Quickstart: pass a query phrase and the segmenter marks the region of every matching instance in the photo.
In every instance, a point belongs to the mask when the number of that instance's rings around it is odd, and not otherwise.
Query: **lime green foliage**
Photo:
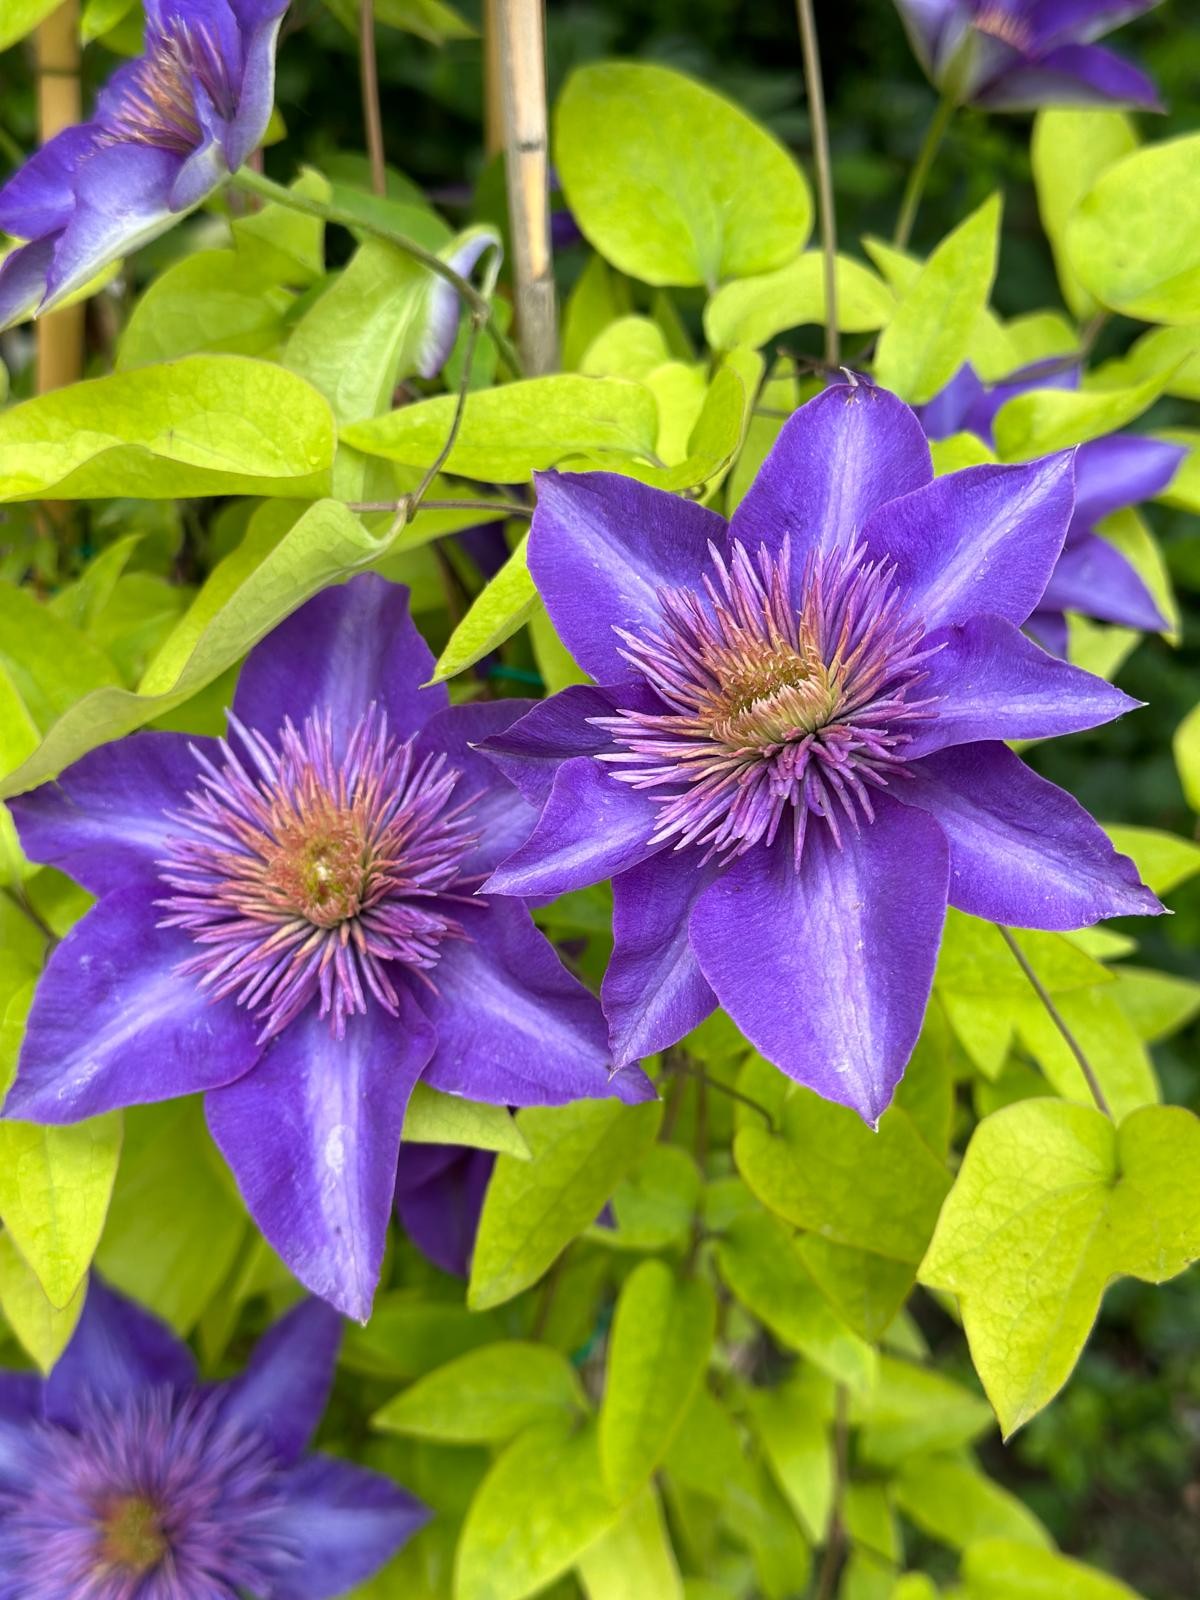
[[[34,1272],[21,1256],[10,1233],[0,1233],[0,1312],[27,1354],[44,1373],[51,1370],[69,1341],[82,1311],[86,1293],[86,1280],[79,1285],[74,1294],[63,1308],[55,1308],[47,1298]]]
[[[431,682],[442,682],[464,671],[497,648],[528,620],[538,603],[537,591],[528,568],[527,536],[522,538],[498,574],[476,598],[470,609],[455,628],[437,664]]]
[[[1059,1554],[1032,1548],[1028,1545],[997,1538],[979,1541],[967,1552],[962,1571],[964,1600],[1137,1600],[1135,1592],[1126,1585]]]
[[[651,1486],[636,1498],[617,1524],[586,1549],[578,1564],[578,1574],[588,1600],[626,1600],[630,1594],[653,1595],[658,1600],[684,1600],[685,1592],[658,1496]]]
[[[1195,323],[1200,317],[1200,134],[1145,147],[1106,167],[1076,204],[1065,227],[1064,248],[1072,271],[1102,306],[1131,317],[1172,324]]]
[[[1093,1108],[1049,1100],[1031,1100],[1008,1107],[979,1124],[922,1266],[921,1281],[958,1296],[975,1364],[1006,1434],[1011,1434],[1051,1399],[1069,1375],[1096,1316],[1105,1285],[1119,1274],[1159,1283],[1183,1270],[1200,1252],[1200,1212],[1196,1207],[1194,1176],[1200,1153],[1200,1123],[1181,1107],[1149,1107],[1132,1113],[1118,1128]]]
[[[585,1409],[583,1393],[574,1370],[560,1353],[541,1344],[512,1342],[490,1344],[460,1357],[425,1377],[384,1406],[374,1418],[374,1425],[386,1431],[455,1443],[503,1443],[530,1426],[568,1417]]]
[[[707,285],[711,291],[724,279],[763,273],[783,264],[803,248],[811,228],[812,204],[804,178],[785,149],[723,97],[672,70],[646,64],[608,63],[581,68],[568,82],[556,110],[554,151],[557,169],[570,206],[582,230],[599,253],[620,270],[654,285]]]
[[[480,1310],[503,1303],[537,1280],[578,1232],[595,1218],[620,1180],[653,1140],[662,1108],[655,1102],[629,1108],[614,1101],[582,1101],[563,1108],[527,1108],[515,1118],[532,1154],[527,1162],[500,1155],[488,1192],[476,1242],[468,1296],[469,1304]]]
[[[421,1144],[459,1145],[509,1154],[520,1159],[529,1159],[528,1146],[515,1121],[505,1108],[439,1092],[420,1082],[414,1088],[405,1116],[403,1135],[404,1141]]]
[[[3,17],[0,21],[0,50],[6,49],[32,32],[42,20],[54,10],[58,0],[6,0]]]
[[[1065,240],[1066,230],[1074,207],[1104,170],[1136,148],[1137,134],[1132,119],[1122,112],[1094,109],[1080,110],[1056,108],[1040,111],[1035,119],[1031,149],[1033,171],[1042,223],[1052,248],[1064,298],[1075,316],[1081,319],[1095,313],[1098,303],[1072,270]]]
[[[810,250],[774,272],[727,283],[708,301],[704,316],[705,333],[713,349],[730,349],[737,345],[761,346],[780,332],[809,323],[824,324],[825,316],[823,264],[820,252]],[[873,331],[886,325],[895,308],[895,298],[884,283],[864,265],[849,256],[837,256],[836,291],[838,326],[844,332]]]
[[[880,337],[875,368],[878,381],[914,405],[929,401],[954,375],[966,357],[973,330],[988,301],[996,270],[1001,208],[999,196],[993,196],[945,238],[902,291],[896,310]]]
[[[1030,391],[1007,400],[995,420],[996,449],[1002,461],[1027,460],[1115,432],[1142,414],[1165,390],[1168,375],[1160,372],[1127,387],[1075,391],[1049,388]]]

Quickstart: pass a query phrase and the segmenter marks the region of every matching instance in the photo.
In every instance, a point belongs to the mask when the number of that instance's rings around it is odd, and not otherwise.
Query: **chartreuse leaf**
[[[282,285],[265,280],[259,266],[230,249],[217,249],[184,257],[155,279],[140,298],[120,338],[116,364],[118,372],[201,352],[272,356],[283,343],[286,313],[294,298]]]
[[[499,1342],[471,1351],[422,1378],[383,1407],[372,1420],[382,1430],[430,1439],[459,1443],[503,1443],[528,1427],[582,1413],[587,1406],[577,1374],[562,1354],[543,1344]]]
[[[968,1389],[932,1370],[884,1353],[880,1361],[879,1382],[867,1397],[851,1396],[850,1419],[860,1427],[859,1446],[865,1461],[879,1468],[892,1469],[919,1455],[956,1450],[978,1438],[994,1425],[987,1403]]]
[[[411,1381],[435,1370],[451,1359],[505,1337],[505,1329],[498,1316],[470,1313],[461,1301],[430,1301],[421,1290],[386,1291],[376,1296],[372,1317],[366,1327],[347,1323],[341,1356],[342,1363],[353,1371],[375,1377]]]
[[[1139,1600],[1139,1596],[1127,1585],[1092,1568],[1056,1552],[1005,1539],[991,1538],[974,1542],[966,1552],[961,1572],[961,1587],[955,1591],[960,1600]]]
[[[624,1174],[634,1166],[655,1137],[662,1110],[658,1101],[628,1107],[615,1100],[584,1100],[560,1108],[531,1107],[518,1112],[516,1121],[533,1154],[527,1162],[500,1154],[488,1188],[476,1238],[468,1296],[470,1306],[478,1311],[505,1302],[537,1280],[564,1247],[595,1218]]]
[[[603,1480],[614,1502],[623,1502],[644,1484],[666,1454],[704,1375],[715,1330],[715,1298],[710,1285],[702,1280],[680,1278],[660,1260],[643,1261],[627,1279],[618,1298],[609,1345],[605,1392],[599,1420],[599,1444]]]
[[[205,1128],[198,1098],[133,1109],[126,1113],[125,1149],[113,1193],[108,1219],[96,1258],[99,1269],[116,1287],[156,1312],[182,1334],[190,1332],[231,1268],[247,1229],[247,1218],[231,1179]]]
[[[975,322],[987,304],[995,274],[1001,209],[999,196],[993,196],[954,230],[935,249],[902,296],[879,341],[876,368],[877,381],[914,405],[928,401],[952,378],[964,361]]]
[[[1155,436],[1165,441],[1182,446],[1189,452],[1178,469],[1169,486],[1156,497],[1164,503],[1194,512],[1200,512],[1200,429],[1171,428],[1160,430]]]
[[[403,1127],[403,1137],[406,1142],[423,1144],[463,1145],[479,1149],[505,1153],[523,1160],[529,1158],[529,1148],[517,1125],[506,1108],[436,1091],[419,1081],[410,1098]]]
[[[1200,812],[1200,703],[1180,723],[1173,736],[1172,746],[1180,781],[1188,804],[1194,812]]]
[[[86,1296],[87,1280],[82,1281],[65,1307],[57,1310],[46,1297],[35,1274],[22,1257],[9,1233],[0,1231],[0,1310],[24,1350],[44,1373],[50,1371],[69,1341],[81,1314]]]
[[[431,683],[443,682],[472,666],[514,634],[532,615],[538,603],[538,594],[528,567],[526,534],[501,569],[479,594],[453,632],[435,667]]]
[[[1042,224],[1050,242],[1064,299],[1078,320],[1090,316],[1096,309],[1096,300],[1077,277],[1071,265],[1065,239],[1068,221],[1077,203],[1103,171],[1136,148],[1139,139],[1131,118],[1122,112],[1097,109],[1054,109],[1039,111],[1034,122],[1031,146],[1031,158]]]
[[[629,1600],[630,1595],[652,1597],[656,1600],[684,1600],[684,1587],[656,1491],[651,1484],[638,1495],[619,1522],[586,1550],[578,1562],[578,1574],[588,1600]]]
[[[723,366],[703,394],[701,407],[686,441],[686,452],[681,460],[664,468],[649,467],[634,463],[624,464],[620,469],[642,481],[669,492],[698,491],[722,474],[732,460],[742,438],[747,407],[747,388],[741,376],[730,366]],[[663,392],[656,388],[656,381],[672,372],[688,372],[680,363],[674,363],[647,378],[647,384],[658,394],[665,421],[669,413],[663,403]],[[660,431],[658,449],[664,460],[677,453]]]
[[[629,314],[631,309],[630,286],[627,279],[613,270],[600,255],[592,255],[567,298],[563,313],[563,368],[568,371],[580,370],[583,357],[608,324]]]
[[[1159,830],[1121,825],[1107,825],[1106,830],[1116,849],[1132,858],[1143,880],[1156,894],[1165,895],[1200,872],[1200,846],[1195,841]]]
[[[814,1386],[806,1374],[769,1390],[747,1389],[742,1392],[756,1433],[775,1481],[795,1513],[810,1543],[823,1544],[834,1495],[835,1469],[827,1410],[814,1402]]]
[[[1065,249],[1071,270],[1101,305],[1130,317],[1173,325],[1200,322],[1200,133],[1140,148],[1104,169],[1073,209],[1065,229]]]
[[[1115,999],[1132,1023],[1139,1038],[1148,1043],[1154,1043],[1178,1031],[1200,1011],[1200,983],[1174,975],[1123,964],[1116,971]]]
[[[650,317],[632,314],[620,317],[605,325],[588,346],[579,363],[579,371],[586,376],[613,376],[638,381],[672,360],[663,329]]]
[[[184,646],[179,660],[169,639],[153,670],[157,693],[138,693],[113,686],[95,689],[64,710],[33,754],[0,785],[3,794],[19,793],[44,781],[96,746],[124,735],[167,713],[208,685],[313,593],[370,562],[380,553],[378,544],[348,508],[330,500],[309,507],[280,541],[221,602],[196,633],[185,615],[180,624]],[[195,605],[209,609],[203,589]],[[165,658],[172,662],[171,670],[159,667]]]
[[[16,1074],[18,1056],[34,994],[36,979],[34,974],[22,979],[19,971],[6,976],[6,980],[0,988],[0,1097],[6,1095]]]
[[[1125,507],[1102,519],[1093,530],[1119,550],[1142,579],[1165,620],[1161,633],[1171,644],[1178,644],[1180,637],[1180,612],[1173,590],[1169,569],[1162,550],[1146,521],[1136,508]]]
[[[588,1235],[596,1242],[618,1250],[656,1251],[685,1243],[702,1188],[701,1174],[691,1154],[675,1144],[654,1143],[639,1164],[614,1190],[610,1209],[616,1225],[594,1225]]]
[[[617,1523],[621,1513],[607,1495],[601,1475],[596,1425],[575,1428],[567,1421],[532,1427],[509,1446],[488,1472],[470,1505],[459,1541],[455,1575],[455,1600],[524,1600],[567,1571],[590,1546]]]
[[[812,226],[812,203],[804,177],[786,148],[724,97],[670,69],[644,63],[616,62],[589,65],[572,74],[560,98],[555,119],[555,162],[569,206],[590,243],[617,268],[654,285],[716,285],[724,279],[766,272],[783,264],[803,248]]]
[[[474,37],[477,30],[451,6],[443,0],[375,0],[374,15],[377,22],[415,35],[433,44],[441,44],[450,40]],[[357,33],[362,13],[355,0],[325,0],[330,8],[352,32]]]
[[[37,600],[32,591],[0,581],[0,664],[8,686],[3,699],[13,706],[14,722],[6,727],[5,742],[12,750],[27,735],[29,722],[43,730],[83,696],[103,685],[119,683],[119,676],[113,663],[75,627]]]
[[[806,1269],[843,1322],[868,1343],[878,1340],[893,1321],[912,1288],[913,1274],[912,1264],[888,1259],[873,1252],[832,1241],[815,1232],[798,1234],[794,1245]]]
[[[515,483],[570,456],[595,453],[622,458],[652,459],[658,431],[658,409],[653,395],[643,385],[619,379],[563,374],[526,380],[469,394],[455,444],[444,466],[447,473],[486,482]],[[360,451],[411,466],[423,466],[436,457],[447,438],[458,397],[444,394],[343,429],[344,441]]]
[[[939,1600],[940,1591],[932,1579],[920,1572],[908,1572],[899,1577],[887,1596],[887,1600]]]
[[[1106,365],[1101,371],[1106,377],[1110,367],[1126,382],[1164,370],[1170,373],[1165,393],[1188,399],[1200,399],[1200,324],[1183,327],[1165,327],[1153,329],[1134,342],[1122,359]]]
[[[896,1106],[885,1113],[875,1133],[854,1113],[797,1085],[783,1102],[781,1132],[770,1133],[756,1121],[743,1126],[735,1137],[735,1156],[741,1176],[764,1204],[787,1221],[832,1240],[915,1267],[924,1254],[942,1201],[950,1187],[950,1175],[929,1149],[905,1112]]]
[[[801,1352],[823,1370],[852,1389],[865,1393],[876,1378],[877,1358],[874,1349],[842,1322],[813,1280],[787,1227],[772,1215],[755,1212],[737,1219],[719,1243],[717,1258],[721,1276],[738,1299],[786,1345]]]
[[[1200,1121],[1181,1107],[1147,1107],[1133,1112],[1117,1128],[1096,1109],[1067,1102],[1039,1099],[1008,1106],[978,1124],[920,1272],[923,1283],[958,1296],[974,1362],[1007,1436],[1037,1413],[1062,1386],[1081,1352],[1109,1280],[1121,1274],[1156,1283],[1180,1273],[1200,1252],[1200,1209],[1196,1204],[1195,1175],[1200,1157]]]
[[[826,319],[823,257],[819,251],[808,251],[773,272],[727,283],[712,296],[704,311],[705,335],[712,349],[725,350],[740,345],[759,347],[787,329],[809,324],[824,324]],[[896,309],[895,295],[881,279],[862,263],[843,254],[836,257],[836,294],[838,327],[845,332],[873,331],[884,326]]]
[[[303,499],[317,497],[326,488],[334,450],[333,420],[327,402],[307,382],[273,364],[231,355],[198,355],[75,384],[29,400],[0,415],[0,499],[137,497],[147,499],[226,494],[269,495]]]
[[[238,258],[254,269],[261,279],[295,288],[306,288],[318,283],[325,271],[324,243],[326,226],[320,218],[307,215],[280,203],[270,202],[257,210],[232,220],[231,229]],[[330,198],[331,187],[327,179],[314,169],[304,169],[289,188],[298,195],[324,202]]]
[[[1091,1065],[1115,1116],[1119,1119],[1133,1110],[1160,1100],[1159,1089],[1147,1051],[1120,1003],[1114,986],[1080,991],[1058,997],[1055,1003],[1062,1018]],[[1036,1060],[1052,1086],[1062,1097],[1088,1105],[1093,1099],[1081,1069],[1053,1018],[1032,992],[1014,1008],[1013,1019],[1022,1044]]]
[[[1107,435],[1122,427],[1145,411],[1164,391],[1169,375],[1160,372],[1122,388],[1072,390],[1049,388],[1030,390],[1008,399],[996,415],[994,431],[997,452],[1002,461],[1026,460]]]
[[[33,31],[43,19],[55,9],[59,0],[6,0],[0,22],[0,50],[7,49]]]
[[[61,1309],[69,1303],[86,1274],[98,1242],[108,1208],[121,1148],[121,1117],[114,1113],[70,1126],[46,1127],[11,1121],[0,1122],[0,1219],[53,1306]]]
[[[1053,1546],[1047,1531],[1023,1502],[989,1478],[967,1459],[944,1456],[927,1456],[905,1461],[889,1487],[897,1508],[926,1534],[958,1550],[983,1538],[999,1538],[1044,1549]]]

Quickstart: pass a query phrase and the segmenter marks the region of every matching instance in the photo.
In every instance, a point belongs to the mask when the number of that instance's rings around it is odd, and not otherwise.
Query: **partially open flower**
[[[383,1255],[407,1100],[418,1077],[434,1088],[502,1105],[557,1104],[588,1096],[652,1097],[651,1084],[637,1069],[611,1076],[603,1018],[596,1000],[565,969],[522,905],[478,897],[479,884],[531,829],[535,812],[473,745],[504,730],[530,703],[510,700],[450,707],[445,686],[425,687],[434,661],[409,618],[406,589],[364,574],[309,601],[250,654],[240,676],[226,741],[150,731],[98,749],[11,807],[27,855],[65,870],[101,899],[55,951],[38,986],[5,1116],[47,1123],[72,1122],[114,1107],[205,1091],[208,1123],[265,1235],[306,1286],[359,1319],[368,1314]]]
[[[143,56],[119,69],[99,97],[93,118],[52,138],[0,191],[0,229],[23,243],[0,263],[0,329],[53,306],[82,287],[108,265],[156,237],[202,201],[243,164],[264,137],[272,108],[276,38],[289,0],[146,0],[146,38]]]
[[[530,543],[530,568],[562,640],[599,685],[567,688],[483,745],[542,812],[532,836],[489,878],[486,893],[557,894],[614,879],[614,953],[601,994],[618,1063],[667,1047],[721,1004],[757,1048],[791,1075],[874,1122],[887,1105],[919,1034],[947,905],[1007,924],[1060,930],[1160,906],[1072,797],[1033,774],[1003,742],[1095,727],[1136,704],[1114,687],[1044,653],[1019,631],[1046,588],[1073,512],[1071,455],[1015,466],[983,466],[934,480],[928,445],[915,414],[887,392],[862,384],[830,387],[792,416],[729,526],[711,510],[613,474],[541,475]]]
[[[959,101],[1003,111],[1029,110],[1047,106],[1112,105],[1160,109],[1155,86],[1138,68],[1093,41],[1156,5],[1159,0],[895,0],[923,70],[941,91]]]
[[[1058,655],[1067,655],[1067,612],[1077,612],[1096,619],[1146,631],[1158,631],[1168,626],[1141,576],[1116,546],[1094,531],[1095,524],[1113,512],[1134,505],[1164,490],[1188,453],[1182,446],[1136,434],[1120,433],[1084,442],[1075,453],[1076,487],[1075,507],[1064,546],[1045,592],[1025,628]],[[1033,364],[990,386],[983,385],[970,366],[964,366],[942,392],[918,412],[928,437],[937,440],[965,430],[991,445],[995,418],[1001,407],[1012,397],[1043,387],[1077,388],[1080,378],[1078,366],[1054,361]]]
[[[428,1519],[426,1508],[387,1479],[352,1463],[305,1451],[326,1406],[340,1335],[339,1319],[329,1308],[311,1300],[292,1310],[263,1337],[242,1375],[219,1385],[201,1385],[190,1352],[164,1325],[93,1278],[79,1325],[49,1379],[0,1372],[0,1596],[15,1600],[182,1600],[246,1594],[281,1600],[332,1600],[372,1576]]]

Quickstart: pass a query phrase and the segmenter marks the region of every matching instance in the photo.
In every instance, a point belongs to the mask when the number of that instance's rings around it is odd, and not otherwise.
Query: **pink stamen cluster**
[[[451,908],[469,898],[475,883],[461,877],[462,858],[476,841],[468,823],[472,800],[454,800],[459,775],[441,755],[417,757],[412,742],[389,738],[386,715],[372,704],[338,756],[330,717],[309,716],[299,731],[286,721],[275,746],[231,718],[242,754],[222,740],[220,765],[195,750],[202,772],[187,809],[170,817],[181,829],[159,871],[172,896],[157,902],[166,913],[160,925],[187,930],[201,950],[179,968],[218,998],[231,996],[263,1018],[263,1041],[281,1032],[315,996],[339,1039],[350,1015],[367,1012],[368,994],[394,1016],[400,999],[387,967],[394,962],[422,977],[437,962],[443,940],[465,936]]]
[[[628,710],[592,721],[609,732],[618,748],[601,754],[619,780],[649,791],[660,807],[659,826],[651,842],[706,846],[706,857],[735,858],[759,842],[772,843],[787,815],[794,821],[793,858],[799,866],[810,814],[825,820],[840,848],[842,826],[873,818],[871,793],[905,772],[902,755],[914,722],[930,716],[930,702],[911,698],[925,676],[920,667],[934,651],[923,647],[924,628],[905,611],[893,566],[867,561],[863,545],[808,556],[795,587],[788,539],[776,557],[761,548],[756,560],[736,541],[727,559],[710,544],[714,572],[703,579],[703,591],[660,590],[661,626],[641,637],[619,629],[623,656],[665,703],[662,713]]]
[[[147,53],[128,68],[116,106],[104,120],[105,129],[112,142],[128,141],[162,148],[189,156],[201,143],[204,135],[203,120],[197,106],[197,86],[206,95],[215,112],[228,122],[236,112],[236,98],[227,61],[212,28],[201,20],[176,19],[168,32],[147,38]]]

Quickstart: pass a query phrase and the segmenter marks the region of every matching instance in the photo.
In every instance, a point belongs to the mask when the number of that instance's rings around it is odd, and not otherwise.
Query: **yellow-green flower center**
[[[130,1575],[142,1576],[152,1571],[169,1552],[169,1542],[163,1529],[160,1510],[147,1498],[136,1494],[117,1498],[103,1510],[101,1521],[100,1557],[103,1566]]]

